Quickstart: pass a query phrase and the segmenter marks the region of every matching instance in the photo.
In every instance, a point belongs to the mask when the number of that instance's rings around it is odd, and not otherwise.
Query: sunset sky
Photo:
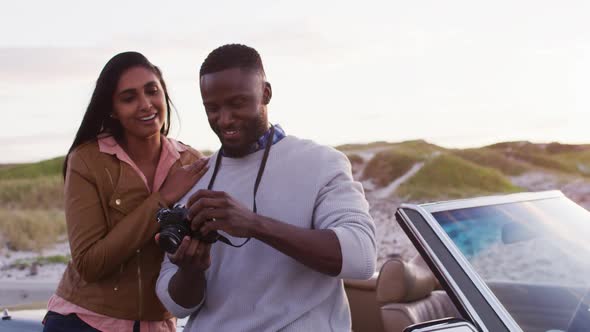
[[[218,45],[235,42],[250,45],[260,51],[273,92],[269,115],[271,122],[280,124],[288,133],[331,145],[377,141],[397,141],[420,138],[447,147],[471,147],[509,140],[528,140],[536,142],[590,143],[590,2],[584,1],[359,1],[234,1],[25,1],[4,2],[0,18],[0,107],[6,120],[0,135],[0,163],[36,161],[65,154],[79,125],[100,70],[113,55],[126,50],[140,51],[162,69],[181,121],[174,117],[172,136],[198,149],[217,149],[220,143],[208,127],[198,88],[198,69],[206,55]]]

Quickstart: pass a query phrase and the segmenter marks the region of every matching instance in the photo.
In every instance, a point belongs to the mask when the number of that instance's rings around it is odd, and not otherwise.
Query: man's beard
[[[215,130],[216,133],[222,144],[223,153],[229,156],[241,157],[247,155],[253,148],[257,141],[268,129],[268,122],[264,113],[262,113],[257,118],[245,123],[237,129],[244,134],[245,134],[243,142],[240,146],[228,146],[223,140],[222,135],[219,129]]]

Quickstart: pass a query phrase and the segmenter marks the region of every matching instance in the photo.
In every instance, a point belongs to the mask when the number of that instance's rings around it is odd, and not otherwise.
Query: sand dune
[[[404,199],[395,195],[395,189],[414,175],[422,167],[423,163],[416,163],[406,174],[392,182],[389,186],[381,187],[376,186],[370,179],[364,179],[362,175],[364,168],[370,159],[379,151],[383,151],[384,147],[369,149],[364,149],[357,151],[351,151],[362,157],[362,162],[353,164],[354,177],[363,183],[370,206],[370,212],[375,221],[377,229],[378,267],[389,257],[399,255],[405,259],[409,259],[418,253],[396,222],[394,215],[396,210]],[[69,248],[67,242],[63,242],[40,253],[30,252],[12,252],[6,249],[0,249],[0,306],[19,304],[46,300],[55,288],[65,268],[65,264],[54,264],[38,266],[33,270],[26,268],[22,269],[11,267],[16,261],[38,256],[61,255],[69,255]],[[544,172],[537,169],[520,175],[509,177],[512,183],[530,191],[537,191],[551,189],[563,190],[564,194],[586,208],[590,210],[590,181],[580,177],[559,175],[549,172]],[[494,267],[507,268],[496,264],[490,264],[483,255],[475,264],[482,267],[482,273],[494,273],[485,269]]]

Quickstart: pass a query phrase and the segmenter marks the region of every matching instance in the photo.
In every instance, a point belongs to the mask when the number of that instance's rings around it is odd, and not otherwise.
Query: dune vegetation
[[[23,164],[0,168],[0,230],[0,247],[6,247],[13,250],[33,250],[38,251],[60,240],[65,238],[66,231],[63,207],[63,179],[61,175],[61,166],[64,158],[56,158],[37,163]]]
[[[364,170],[363,175],[363,179],[372,179],[375,184],[379,187],[383,187],[400,177],[410,170],[415,163],[423,160],[419,156],[405,152],[401,152],[393,148],[378,153],[369,161]]]
[[[503,174],[496,170],[488,167],[483,167],[453,155],[444,153],[427,161],[420,171],[399,187],[396,194],[406,200],[415,201],[450,199],[492,194],[511,193],[521,191],[519,187],[513,185]]]
[[[359,180],[371,181],[377,190],[385,187],[406,174],[411,174],[392,194],[401,200],[408,202],[421,202],[514,192],[524,190],[512,184],[511,179],[532,172],[543,172],[571,178],[590,178],[590,145],[572,145],[556,143],[538,144],[527,142],[507,142],[474,149],[447,149],[419,139],[397,143],[381,142],[342,145],[337,148],[347,155]],[[63,179],[61,173],[63,156],[35,163],[12,165],[0,165],[0,248],[9,248],[15,250],[40,250],[67,237],[63,207]],[[415,174],[408,172],[416,165],[423,165]]]
[[[64,160],[64,156],[55,158],[35,163],[31,163],[18,165],[13,165],[0,168],[0,180],[13,179],[30,179],[62,174],[62,168]]]
[[[581,175],[586,176],[590,176],[590,145],[576,145],[555,143],[543,144],[536,144],[528,142],[505,142],[488,146],[488,148],[499,152],[511,158],[525,162],[535,167],[549,171]]]
[[[524,162],[514,158],[505,155],[499,151],[487,148],[481,148],[479,149],[475,149],[453,150],[452,153],[461,158],[474,163],[480,166],[492,168],[496,169],[506,175],[520,175],[528,171],[533,170],[531,166]]]

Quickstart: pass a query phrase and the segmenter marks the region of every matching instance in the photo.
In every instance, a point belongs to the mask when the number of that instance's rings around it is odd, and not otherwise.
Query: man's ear
[[[264,85],[263,98],[263,103],[264,105],[268,105],[269,104],[272,97],[272,88],[270,83],[268,82],[264,82],[265,86]]]

